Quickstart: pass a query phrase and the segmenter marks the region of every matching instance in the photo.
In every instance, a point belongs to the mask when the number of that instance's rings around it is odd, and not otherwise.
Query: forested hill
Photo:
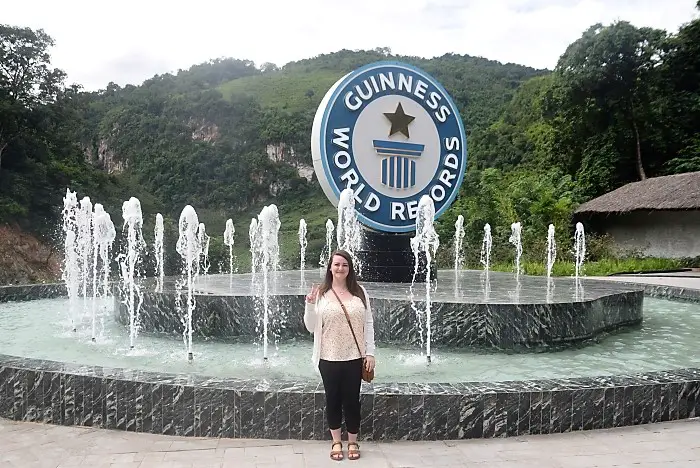
[[[213,236],[212,250],[223,252],[220,237],[227,217],[234,218],[241,257],[246,257],[248,223],[264,204],[275,203],[280,207],[283,262],[286,268],[298,262],[295,244],[299,218],[304,216],[309,224],[309,257],[313,263],[325,239],[324,221],[335,214],[322,194],[311,169],[310,136],[313,115],[324,94],[338,78],[364,64],[380,60],[398,60],[414,64],[435,76],[455,99],[468,130],[469,166],[459,197],[437,224],[443,245],[449,245],[457,215],[465,216],[467,264],[476,265],[484,222],[492,224],[496,260],[509,262],[512,252],[507,243],[511,222],[522,221],[525,256],[538,261],[549,222],[555,224],[562,257],[568,256],[573,211],[579,203],[640,178],[700,169],[700,20],[690,21],[676,34],[624,22],[591,26],[573,43],[565,47],[554,71],[541,70],[453,53],[432,59],[396,56],[384,47],[369,51],[341,51],[279,66],[231,58],[213,60],[178,72],[156,76],[135,87],[110,84],[96,93],[65,85],[64,71],[52,68],[48,52],[54,41],[44,31],[0,24],[0,176],[0,223],[19,223],[24,229],[46,235],[55,231],[66,187],[103,204],[117,225],[121,225],[121,203],[134,195],[141,200],[149,233],[156,212],[164,213],[170,241],[176,236],[174,225],[185,203],[193,205]],[[591,259],[610,254],[591,243]],[[450,258],[449,248],[443,248],[443,260]]]
[[[336,80],[357,67],[379,60],[401,60],[420,66],[441,80],[458,103],[470,133],[482,131],[495,121],[520,84],[541,72],[518,65],[507,65],[467,56],[448,55],[431,60],[393,56],[385,48],[372,51],[342,51],[288,64],[281,69],[272,64],[263,64],[259,69],[250,61],[224,59],[194,66],[188,70],[154,77],[137,87],[108,86],[106,90],[86,96],[89,110],[80,139],[91,159],[112,172],[128,171],[136,176],[141,184],[172,210],[186,203],[235,211],[259,205],[278,193],[305,191],[311,171],[310,138],[313,116],[323,96]]]

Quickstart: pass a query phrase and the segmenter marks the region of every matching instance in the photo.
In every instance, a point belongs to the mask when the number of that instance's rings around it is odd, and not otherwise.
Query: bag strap
[[[350,328],[355,342],[359,353],[360,353],[361,357],[363,357],[356,336],[354,332],[354,330],[350,321],[349,315],[344,305],[344,304],[336,292],[331,287],[331,291],[333,292],[341,306],[345,315],[347,322]]]

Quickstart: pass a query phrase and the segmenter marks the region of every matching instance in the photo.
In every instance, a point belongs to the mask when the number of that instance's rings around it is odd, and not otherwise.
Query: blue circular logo
[[[418,202],[423,195],[431,196],[435,206],[436,219],[452,204],[459,190],[467,164],[466,134],[457,107],[443,87],[432,76],[417,68],[400,62],[377,62],[360,68],[338,80],[325,95],[315,115],[312,132],[312,155],[315,172],[327,197],[336,207],[341,192],[348,187],[354,191],[356,209],[361,223],[374,230],[397,233],[415,230]]]

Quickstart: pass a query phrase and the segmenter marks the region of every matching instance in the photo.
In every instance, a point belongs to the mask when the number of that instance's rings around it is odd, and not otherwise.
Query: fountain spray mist
[[[439,246],[439,237],[434,228],[434,224],[435,210],[433,200],[429,196],[425,195],[421,197],[418,205],[416,223],[416,235],[410,241],[415,260],[413,277],[411,287],[411,295],[413,298],[413,289],[418,271],[420,266],[420,261],[421,253],[425,260],[425,269],[426,273],[425,284],[425,307],[426,341],[425,339],[427,362],[431,362],[431,292],[430,294],[432,260]]]
[[[585,258],[586,252],[585,236],[584,227],[581,222],[577,222],[575,229],[574,245],[575,251],[575,277],[579,279],[579,276],[583,274],[583,266]]]
[[[105,278],[105,268],[109,269],[109,249],[116,237],[116,232],[110,216],[104,209],[101,204],[97,203],[94,206],[93,222],[93,262],[92,305],[92,341],[96,342],[96,317],[97,299],[100,289],[103,291],[102,296],[106,298],[108,286],[103,285],[103,289],[98,287],[98,257],[102,263],[102,279],[103,283],[108,281],[108,270]]]
[[[69,317],[73,331],[77,332],[75,317],[76,303],[80,285],[80,276],[79,255],[76,249],[77,226],[76,217],[76,213],[78,204],[76,192],[72,192],[67,188],[66,195],[63,199],[64,206],[62,211],[64,240],[64,261],[62,274],[62,278],[66,285],[69,301]]]
[[[465,236],[464,223],[464,219],[463,215],[459,215],[455,223],[455,232],[453,244],[454,252],[454,270],[457,271],[462,269],[464,260],[464,257],[462,249],[463,247],[463,240]]]
[[[305,267],[305,263],[306,249],[308,244],[307,239],[307,226],[306,221],[302,218],[299,223],[299,229],[298,234],[300,246],[300,270],[303,278],[303,274]]]
[[[258,217],[258,226],[260,239],[259,244],[260,272],[262,276],[263,316],[263,356],[264,360],[268,360],[268,331],[270,319],[269,288],[270,274],[274,274],[279,269],[279,251],[278,236],[280,225],[278,210],[276,205],[272,204],[264,207]]]
[[[488,272],[490,268],[490,258],[492,246],[492,239],[491,228],[490,224],[486,223],[484,227],[484,235],[481,248],[480,259],[480,263],[484,266],[484,270]]]
[[[337,208],[338,215],[337,224],[337,241],[338,249],[347,251],[351,256],[355,269],[355,271],[358,276],[362,274],[362,266],[356,254],[361,249],[363,237],[362,229],[358,220],[355,208],[355,202],[354,191],[350,188],[346,188],[341,192]],[[329,249],[329,262],[331,252]]]
[[[512,234],[509,238],[509,242],[514,245],[516,249],[515,264],[515,272],[517,278],[521,273],[521,269],[520,264],[522,253],[521,230],[521,222],[511,223]]]
[[[194,284],[199,274],[199,262],[201,251],[201,246],[199,241],[198,231],[199,223],[197,214],[191,205],[186,205],[181,213],[178,226],[179,235],[176,247],[177,251],[183,259],[183,274],[186,278],[187,296],[187,306],[186,315],[184,319],[184,326],[183,337],[187,350],[188,361],[193,361],[192,342],[192,318],[195,307],[194,290]]]
[[[157,213],[154,231],[154,246],[156,266],[156,272],[157,282],[156,289],[159,293],[163,291],[164,273],[164,221],[161,213]]]
[[[550,278],[551,276],[553,266],[556,260],[557,250],[555,236],[555,228],[553,224],[549,224],[548,228],[547,245],[547,261],[546,265],[547,271],[547,277]]]
[[[225,227],[224,236],[224,244],[229,247],[229,276],[231,280],[234,272],[233,261],[233,250],[234,242],[235,230],[232,219],[227,219]]]
[[[122,214],[124,222],[123,228],[127,233],[127,253],[120,255],[120,269],[123,287],[126,291],[126,303],[129,313],[130,345],[130,349],[134,348],[139,326],[139,313],[142,302],[142,296],[138,282],[136,281],[138,264],[141,259],[141,252],[145,246],[142,234],[142,228],[143,220],[140,201],[132,196],[128,201],[123,202],[122,209]]]

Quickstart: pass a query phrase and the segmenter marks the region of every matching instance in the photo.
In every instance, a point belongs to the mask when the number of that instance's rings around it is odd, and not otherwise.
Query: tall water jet
[[[300,269],[302,276],[305,268],[305,263],[306,249],[308,244],[307,239],[307,226],[306,221],[302,218],[299,223],[298,237],[300,245]]]
[[[142,295],[136,278],[138,274],[137,269],[141,252],[145,244],[142,234],[143,220],[140,201],[132,196],[128,201],[123,202],[122,209],[122,214],[124,222],[123,228],[127,233],[127,253],[120,255],[120,269],[123,288],[127,291],[124,295],[129,314],[130,349],[134,348],[140,323],[139,314],[142,301]]]
[[[512,233],[509,238],[509,242],[514,245],[516,249],[515,264],[515,269],[516,277],[520,277],[519,276],[521,272],[520,262],[522,254],[521,227],[521,222],[511,223],[511,229]]]
[[[93,272],[92,276],[93,280],[92,287],[92,341],[96,342],[96,316],[97,298],[101,289],[103,298],[107,296],[108,289],[109,267],[109,250],[116,237],[116,231],[110,217],[101,204],[96,203],[94,207],[93,222]],[[98,257],[102,264],[101,276],[98,272]],[[98,287],[98,277],[102,276],[102,287]]]
[[[331,260],[331,255],[333,251],[333,244],[334,234],[335,228],[332,220],[328,219],[326,223],[326,243],[320,257],[320,268],[322,278],[325,274],[325,270],[328,264]]]
[[[162,214],[157,213],[154,231],[154,245],[156,268],[155,272],[157,280],[156,291],[163,292],[164,272],[164,222]]]
[[[577,222],[575,229],[574,245],[575,253],[575,277],[578,278],[583,274],[583,266],[585,258],[586,251],[584,226],[581,222]]]
[[[194,284],[199,274],[199,263],[201,251],[201,246],[199,242],[198,230],[199,224],[197,213],[191,205],[186,205],[181,213],[178,225],[179,236],[176,246],[176,250],[183,259],[183,275],[186,279],[187,297],[187,309],[184,324],[183,339],[187,349],[188,362],[193,360],[192,343],[192,318],[195,307],[194,290]],[[178,300],[181,295],[177,294]]]
[[[484,271],[489,271],[490,267],[490,258],[492,246],[492,237],[490,224],[486,223],[484,227],[484,236],[482,242],[480,257],[480,262],[484,267]]]
[[[465,236],[464,223],[464,219],[463,215],[459,215],[455,223],[455,232],[453,244],[454,248],[454,270],[457,271],[462,269],[464,260],[464,255],[462,250],[463,246],[463,240]]]
[[[233,259],[233,250],[234,242],[235,230],[232,219],[227,219],[225,227],[224,236],[224,244],[229,247],[229,274],[231,279],[234,272]]]
[[[78,204],[76,192],[72,192],[67,188],[66,195],[63,199],[63,205],[62,215],[64,239],[64,261],[62,274],[62,278],[66,285],[67,291],[69,298],[69,317],[73,332],[77,331],[75,320],[76,303],[80,287],[80,276],[79,253],[76,249],[77,225],[76,217]]]
[[[210,236],[206,232],[206,228],[204,223],[199,223],[197,232],[198,240],[200,247],[200,260],[197,265],[198,269],[201,267],[204,273],[205,279],[206,280],[210,266],[209,259],[209,252]]]
[[[93,206],[89,197],[86,196],[81,199],[79,208],[76,213],[77,235],[76,241],[81,267],[81,293],[83,297],[83,312],[86,313],[86,302],[88,289],[88,284],[92,282],[90,278],[90,260],[93,243],[92,235],[93,235],[92,223],[93,217]]]
[[[252,218],[249,228],[249,235],[251,258],[251,265],[252,281],[255,282],[256,273],[259,268],[259,259],[258,255],[259,251],[259,246],[260,238],[258,234],[258,222],[256,218]]]
[[[425,282],[425,310],[422,312],[425,318],[426,330],[426,337],[425,341],[427,362],[431,363],[431,296],[430,292],[432,260],[439,246],[439,237],[433,226],[435,211],[433,200],[429,196],[425,195],[421,197],[418,205],[416,223],[416,234],[410,241],[411,248],[414,254],[414,272],[411,287],[411,297],[412,307],[416,310],[413,291],[417,274],[419,270],[421,261],[421,256],[425,261],[425,269],[426,273]],[[420,312],[418,314],[420,322]]]
[[[547,245],[547,262],[546,264],[547,278],[550,278],[553,266],[556,260],[557,250],[556,246],[555,233],[555,228],[553,224],[549,224],[548,228]]]
[[[260,271],[262,278],[263,330],[263,356],[264,360],[268,360],[268,333],[270,318],[269,287],[270,273],[276,272],[279,266],[279,251],[278,236],[280,225],[278,210],[275,204],[264,207],[258,217],[258,225],[260,241],[258,245],[260,249],[259,256],[260,260]]]
[[[338,249],[344,250],[348,252],[352,258],[355,268],[357,274],[361,276],[362,266],[356,255],[362,246],[362,229],[358,220],[355,208],[355,202],[354,191],[350,188],[345,188],[340,195],[337,210],[338,214],[337,225],[337,241]]]

